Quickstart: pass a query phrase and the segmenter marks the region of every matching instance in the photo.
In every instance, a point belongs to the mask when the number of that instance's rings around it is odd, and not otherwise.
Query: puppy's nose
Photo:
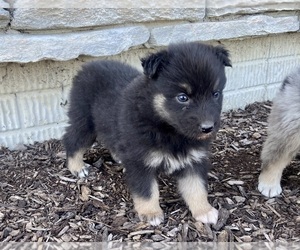
[[[203,123],[201,126],[201,131],[204,133],[208,133],[212,132],[212,131],[214,127],[215,126],[211,123]]]

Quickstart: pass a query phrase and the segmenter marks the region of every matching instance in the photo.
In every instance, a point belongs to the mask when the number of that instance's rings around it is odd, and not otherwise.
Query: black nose
[[[204,133],[208,133],[212,132],[212,131],[214,127],[215,126],[209,125],[202,125],[201,127],[201,131]]]

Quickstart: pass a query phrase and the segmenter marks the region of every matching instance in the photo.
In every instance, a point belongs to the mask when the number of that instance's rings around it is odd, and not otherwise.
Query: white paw
[[[157,226],[163,222],[164,220],[164,216],[162,210],[161,210],[154,213],[139,215],[139,217],[141,221],[145,221],[149,223],[149,224],[153,226]]]
[[[282,192],[282,188],[281,187],[280,182],[274,183],[275,184],[270,184],[266,183],[261,180],[259,180],[258,189],[264,196],[269,197],[273,197],[278,195]]]
[[[113,159],[115,162],[115,163],[120,164],[122,164],[122,161],[118,159],[118,157],[113,153],[111,153],[111,155]]]
[[[150,218],[148,222],[153,226],[157,226],[163,222],[164,218],[164,216],[162,215],[154,217],[151,218],[151,220]]]
[[[199,221],[203,223],[216,224],[218,220],[218,210],[212,207],[206,214],[199,215],[195,217],[196,221]]]
[[[76,173],[77,177],[82,178],[84,178],[88,176],[89,172],[89,170],[88,170],[90,166],[89,164],[84,164],[83,168],[81,169],[82,170]]]

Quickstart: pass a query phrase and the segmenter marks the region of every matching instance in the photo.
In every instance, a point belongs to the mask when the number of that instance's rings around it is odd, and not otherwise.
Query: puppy
[[[268,129],[267,131],[268,135],[263,147],[261,155],[262,165],[262,170],[259,177],[258,190],[264,195],[268,197],[273,197],[280,194],[282,190],[280,183],[283,170],[289,164],[292,159],[300,150],[300,67],[296,71],[287,76],[273,101],[272,109],[268,119]]]
[[[130,66],[114,61],[97,61],[86,64],[74,79],[70,95],[70,107],[68,113],[70,126],[66,130],[63,140],[67,154],[67,164],[70,171],[75,175],[82,177],[86,176],[88,172],[83,160],[83,155],[86,149],[98,138],[110,151],[117,161],[121,161],[126,169],[126,180],[132,195],[134,205],[140,219],[154,225],[160,224],[163,220],[163,212],[159,204],[159,191],[156,177],[157,171],[164,171],[177,177],[179,190],[195,219],[204,223],[216,223],[219,212],[208,203],[207,194],[207,174],[210,164],[210,142],[215,136],[220,124],[220,114],[222,106],[222,93],[226,80],[224,67],[231,65],[227,50],[220,46],[215,47],[198,43],[181,43],[171,45],[166,49],[150,55],[142,60],[143,74]]]

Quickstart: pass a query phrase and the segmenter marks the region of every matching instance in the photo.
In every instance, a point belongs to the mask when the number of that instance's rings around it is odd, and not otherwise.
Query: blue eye
[[[220,92],[218,91],[214,92],[213,91],[213,96],[216,100],[217,99],[220,97]]]
[[[183,94],[179,94],[177,97],[177,100],[182,103],[187,102],[189,99],[187,95],[182,93]]]

